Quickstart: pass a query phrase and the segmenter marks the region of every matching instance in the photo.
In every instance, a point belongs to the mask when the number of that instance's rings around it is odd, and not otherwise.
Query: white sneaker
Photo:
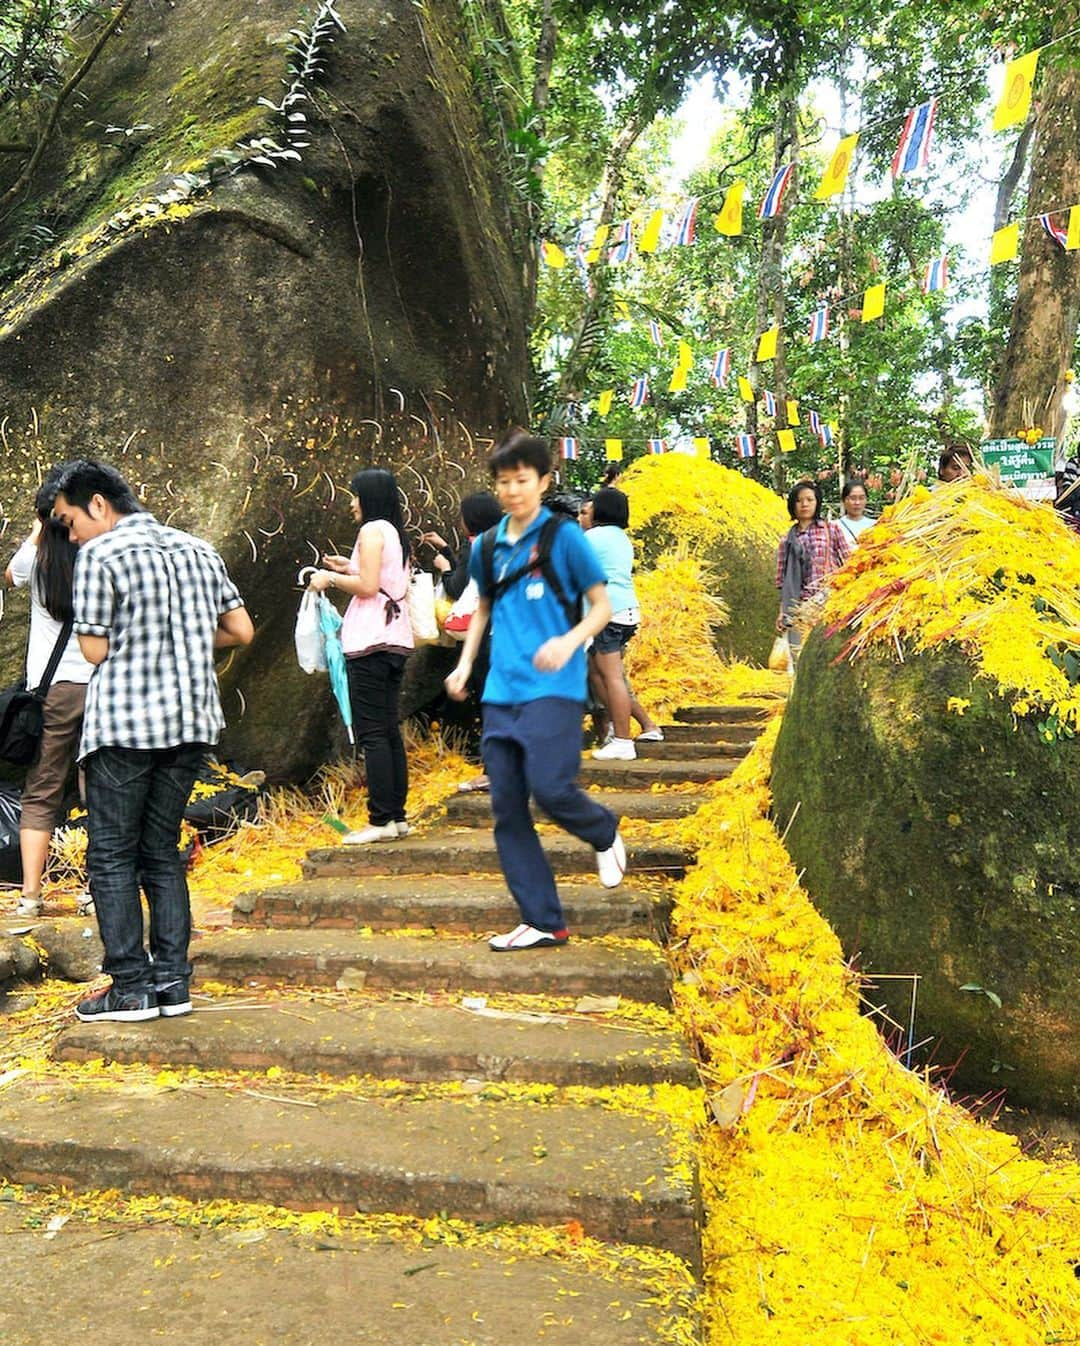
[[[606,850],[596,852],[596,856],[599,879],[602,885],[609,888],[617,887],[621,882],[625,874],[627,863],[625,847],[620,835],[617,831],[612,846]]]
[[[489,947],[495,952],[515,951],[564,945],[568,940],[568,932],[564,929],[554,932],[545,932],[523,923],[507,934],[493,937],[489,941]]]
[[[398,825],[392,821],[382,826],[373,825],[347,834],[342,838],[342,845],[365,845],[380,841],[396,840],[399,836]]]
[[[660,742],[664,741],[664,735],[662,729],[658,728],[641,733],[638,737],[637,742]]]
[[[35,917],[41,915],[44,909],[44,905],[42,899],[23,896],[18,901],[15,914],[19,917]]]
[[[408,836],[412,830],[410,825],[405,820],[399,820],[394,823],[398,837]]]
[[[633,742],[629,739],[613,738],[610,742],[592,751],[592,758],[598,760],[613,760],[626,761],[636,759],[637,753]]]

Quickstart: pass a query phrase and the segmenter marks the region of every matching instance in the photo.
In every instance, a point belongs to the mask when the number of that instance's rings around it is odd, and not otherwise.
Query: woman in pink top
[[[351,557],[324,555],[325,570],[316,571],[309,584],[318,591],[334,587],[351,595],[340,634],[346,659],[356,741],[363,752],[368,789],[369,826],[344,836],[344,844],[366,844],[406,836],[407,763],[399,722],[399,698],[405,662],[414,645],[407,600],[411,573],[410,545],[405,532],[399,492],[394,476],[384,469],[364,469],[351,481],[351,511],[360,528]]]

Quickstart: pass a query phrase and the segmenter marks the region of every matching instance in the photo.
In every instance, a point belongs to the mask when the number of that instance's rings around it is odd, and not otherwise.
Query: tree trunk
[[[1047,435],[1061,435],[1064,419],[1062,399],[1065,388],[1064,373],[1071,363],[1080,312],[1080,269],[1076,253],[1067,253],[1045,233],[1036,219],[1028,219],[1025,229],[1017,292],[1013,308],[1006,351],[996,383],[990,427],[991,438],[1012,436],[1018,428],[1042,427]],[[1064,56],[1048,57],[1043,82],[1041,104],[1036,115],[1035,148],[1028,197],[1030,211],[1066,210],[1080,199],[1080,70]]]

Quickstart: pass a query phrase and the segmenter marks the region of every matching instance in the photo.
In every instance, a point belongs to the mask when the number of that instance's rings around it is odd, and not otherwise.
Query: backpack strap
[[[496,580],[494,576],[494,558],[496,526],[486,531],[481,539],[481,562],[486,596],[493,607],[505,591],[526,576],[539,570],[562,608],[570,628],[580,620],[580,599],[575,603],[570,600],[552,561],[552,554],[555,537],[560,527],[573,521],[554,513],[544,523],[540,529],[534,551],[522,565]]]
[[[73,629],[73,619],[69,618],[62,626],[55,643],[41,681],[33,694],[38,700],[43,701],[53,680],[66,648]]]

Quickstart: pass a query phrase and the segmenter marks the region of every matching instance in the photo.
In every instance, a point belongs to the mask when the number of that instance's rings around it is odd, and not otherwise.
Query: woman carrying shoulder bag
[[[396,478],[387,470],[365,468],[351,480],[351,512],[360,529],[351,557],[327,555],[322,558],[326,569],[316,570],[308,584],[319,592],[333,587],[350,595],[340,634],[346,661],[356,743],[363,752],[368,791],[369,826],[344,836],[343,844],[359,845],[406,836],[407,762],[399,721],[399,700],[405,661],[415,647],[408,602],[411,573],[410,551]]]
[[[17,916],[38,916],[43,910],[41,891],[52,832],[61,820],[66,784],[76,757],[82,724],[87,685],[94,668],[81,654],[77,636],[70,631],[44,700],[42,740],[38,756],[28,769],[21,799],[20,846],[23,880]],[[29,589],[31,606],[26,666],[26,687],[39,688],[65,625],[72,620],[73,571],[77,547],[70,541],[66,529],[50,517],[56,494],[55,473],[51,473],[39,490],[34,502],[38,521],[12,559],[5,573],[6,583]]]

